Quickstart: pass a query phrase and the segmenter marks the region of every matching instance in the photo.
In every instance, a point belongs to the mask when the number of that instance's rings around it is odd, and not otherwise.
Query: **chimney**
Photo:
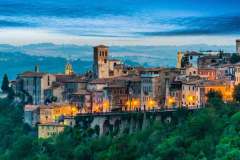
[[[39,65],[35,65],[35,72],[39,72]]]

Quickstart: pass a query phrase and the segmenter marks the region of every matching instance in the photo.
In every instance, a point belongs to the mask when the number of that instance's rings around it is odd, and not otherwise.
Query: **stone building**
[[[28,71],[18,75],[17,80],[17,92],[23,92],[29,96],[30,96],[32,100],[32,104],[36,105],[39,104],[44,103],[45,99],[44,98],[44,90],[45,90],[51,87],[53,82],[57,80],[56,79],[55,75],[46,73],[39,72],[39,69],[37,69],[33,72],[34,71]]]
[[[92,100],[91,93],[86,90],[80,90],[76,92],[75,92],[70,95],[70,99],[69,101],[70,103],[75,105],[79,108],[82,113],[91,113],[92,111],[92,103],[91,98]]]
[[[39,124],[38,127],[38,138],[43,138],[43,139],[58,135],[59,133],[63,132],[65,127],[66,127],[66,125],[57,123],[49,123],[47,124]]]
[[[189,66],[185,68],[185,75],[188,76],[198,76],[199,72],[198,73],[198,68],[197,67]]]
[[[88,81],[85,77],[79,76],[74,76],[68,77],[69,76],[65,77],[62,77],[62,79],[57,79],[57,82],[59,82],[64,86],[63,97],[64,101],[68,101],[68,103],[71,99],[73,94],[77,93],[83,90],[86,90],[87,88]]]
[[[76,106],[72,104],[68,104],[60,103],[61,104],[56,103],[56,104],[45,105],[41,105],[39,109],[40,111],[39,118],[39,122],[42,124],[56,123],[61,121],[62,118],[66,116],[73,116],[79,113],[79,108]]]
[[[160,75],[158,74],[141,74],[141,108],[142,110],[146,110],[151,109],[158,108],[159,105],[160,107],[160,84]]]
[[[240,84],[240,64],[236,64],[235,67],[235,72],[234,75],[235,73],[234,84],[236,85]]]
[[[109,102],[108,100],[104,98],[104,88],[107,87],[108,83],[112,80],[108,79],[95,79],[91,81],[90,81],[87,86],[87,90],[91,93],[92,105],[92,111],[95,112],[106,112],[110,111]]]
[[[103,45],[99,45],[99,46],[94,47],[93,52],[93,76],[95,79],[110,78],[121,76],[128,75],[128,72],[132,72],[132,68],[130,67],[125,66],[120,60],[112,59],[109,58],[109,49],[108,47]]]
[[[94,47],[93,60],[93,69],[94,77],[97,78],[108,78],[109,76],[109,66],[108,53],[109,55],[108,51],[108,47],[103,45],[99,45],[99,46]]]
[[[229,81],[234,81],[235,79],[235,66],[232,64],[225,64],[223,65],[217,66],[216,68],[217,74],[216,76],[218,76],[215,78]]]
[[[210,67],[212,68],[199,68],[198,71],[198,75],[202,78],[209,80],[216,80],[217,78],[217,72],[216,68]]]
[[[134,76],[120,76],[122,77],[117,77],[112,79],[104,89],[104,99],[108,101],[110,106],[109,105],[111,111],[118,110],[135,110],[140,108],[140,104],[141,84],[140,77]]]
[[[200,80],[196,80],[186,81],[182,83],[182,106],[189,108],[196,108],[203,107],[206,105],[207,99],[207,94],[211,91],[216,91],[220,93],[221,93],[224,102],[232,101],[233,97],[232,98],[233,90],[233,85],[231,81],[221,80],[208,80],[198,79]]]
[[[64,94],[64,84],[59,82],[53,82],[51,87],[47,89],[44,90],[45,103],[51,102],[55,102],[62,103],[64,102],[64,97],[63,92]]]
[[[152,74],[153,76],[152,78],[157,79],[158,84],[153,86],[155,89],[158,97],[157,100],[156,105],[159,109],[159,107],[164,107],[166,98],[166,92],[168,88],[166,87],[172,82],[175,80],[178,75],[180,75],[181,71],[180,69],[172,68],[164,68],[160,67],[156,68],[145,68],[139,69],[139,72],[142,78],[142,75],[146,75],[146,79],[148,75],[151,80],[151,76]],[[142,106],[143,107],[144,107],[143,103]]]
[[[169,86],[169,92],[170,93],[166,94],[166,105],[164,105],[168,108],[178,108],[182,106],[182,82],[180,81],[176,81],[172,82]]]
[[[24,110],[24,123],[25,123],[32,127],[35,127],[36,125],[39,121],[39,106],[37,105],[25,105]]]

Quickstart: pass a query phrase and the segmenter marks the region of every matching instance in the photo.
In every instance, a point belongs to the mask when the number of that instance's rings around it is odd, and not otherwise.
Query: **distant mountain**
[[[62,73],[64,72],[64,68],[67,61],[65,58],[61,57],[41,56],[32,55],[24,54],[20,52],[0,52],[0,71],[1,69],[0,76],[0,84],[4,73],[7,73],[9,77],[11,80],[16,78],[16,75],[25,71],[35,70],[33,69],[36,64],[40,65],[40,71],[44,72],[55,73]],[[80,74],[92,69],[92,59],[87,60],[83,60],[79,58],[71,59],[71,63],[75,72]],[[129,60],[124,60],[123,58],[123,61],[129,65],[134,66],[139,66],[139,64],[135,62],[133,62]]]
[[[15,78],[16,74],[28,70],[33,70],[35,64],[39,64],[41,71],[59,73],[64,71],[64,67],[66,63],[66,59],[70,58],[72,62],[74,70],[78,73],[81,73],[92,68],[92,46],[86,46],[88,45],[81,46],[69,44],[60,45],[49,43],[41,43],[39,44],[32,44],[21,46],[14,46],[6,44],[0,44],[0,81],[3,74],[8,73],[10,78],[13,79]],[[133,66],[142,65],[146,67],[163,66],[175,66],[176,62],[176,55],[178,50],[193,50],[197,51],[202,50],[223,50],[226,52],[235,52],[235,46],[211,46],[203,44],[198,45],[172,46],[110,46],[110,58],[117,58],[123,61],[127,64]]]
[[[119,57],[123,59],[130,60],[137,63],[142,64],[147,64],[151,66],[170,66],[175,65],[176,61],[176,55],[178,50],[186,51],[187,50],[193,50],[197,51],[202,50],[223,50],[226,52],[235,52],[235,46],[219,46],[213,45],[199,44],[197,45],[193,45],[171,46],[110,46],[110,56],[115,57]],[[46,43],[40,43],[38,44],[32,44],[21,46],[15,46],[4,44],[0,44],[0,51],[5,52],[19,52],[35,56],[61,57],[65,58],[78,59],[90,61],[92,60],[92,46],[84,45],[63,44],[59,45],[60,44]]]
[[[33,70],[35,65],[38,64],[40,65],[40,71],[54,73],[63,73],[66,62],[66,59],[59,57],[34,56],[21,53],[22,52],[0,52],[0,66],[1,70],[0,74],[0,78],[2,77],[4,73],[8,74],[10,79],[15,79],[16,75],[19,73],[26,71]],[[90,69],[91,69],[92,63],[93,62],[79,59],[76,59],[71,61],[73,65],[74,70],[78,73],[82,73]]]

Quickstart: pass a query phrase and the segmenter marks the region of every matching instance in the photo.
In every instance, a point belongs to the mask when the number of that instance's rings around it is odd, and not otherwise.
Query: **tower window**
[[[48,74],[48,86],[50,86],[50,78]]]

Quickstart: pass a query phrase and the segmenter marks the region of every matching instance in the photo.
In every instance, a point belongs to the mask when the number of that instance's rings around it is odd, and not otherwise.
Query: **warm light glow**
[[[156,106],[156,102],[152,99],[150,99],[147,103],[147,109],[151,110],[152,109]]]
[[[195,96],[188,95],[187,98],[187,103],[193,103],[195,98],[193,97]]]
[[[65,116],[72,116],[77,114],[78,112],[78,110],[76,106],[68,105],[64,105],[60,106],[54,107],[53,112],[53,116],[58,117],[62,115]]]
[[[97,104],[93,104],[92,109],[93,114],[95,112],[101,112],[101,109],[99,105]]]
[[[140,108],[140,100],[136,98],[134,99],[129,100],[126,102],[127,110],[130,111],[135,110],[139,108]]]
[[[103,110],[104,112],[108,112],[110,108],[110,105],[108,100],[104,100],[103,103]]]
[[[167,107],[172,107],[175,103],[175,99],[176,98],[172,97],[169,96],[167,100]]]
[[[208,88],[206,94],[210,91],[216,91],[221,93],[222,95],[223,101],[232,101],[233,99],[233,94],[234,86],[232,85],[228,86],[230,85],[225,85],[227,86],[212,86]]]

